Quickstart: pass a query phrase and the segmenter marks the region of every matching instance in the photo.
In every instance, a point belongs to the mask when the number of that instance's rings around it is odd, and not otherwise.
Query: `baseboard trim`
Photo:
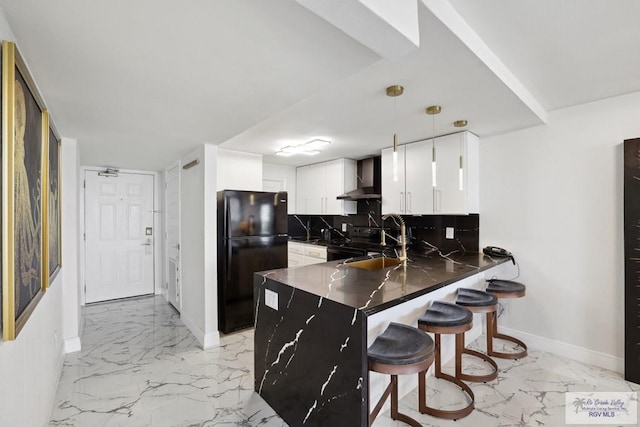
[[[207,349],[221,345],[220,344],[220,333],[217,331],[206,334],[204,337],[204,342],[203,349]]]
[[[70,338],[64,339],[64,353],[67,354],[77,352],[81,350],[81,342],[80,338],[78,336]]]
[[[218,331],[206,333],[201,329],[187,316],[183,313],[181,313],[180,317],[183,322],[196,338],[198,341],[200,346],[205,350],[220,345],[220,336]]]
[[[582,347],[519,331],[510,328],[499,326],[500,332],[513,336],[525,342],[529,348],[544,351],[584,363],[617,372],[622,374],[624,371],[624,359],[608,354],[592,350]]]

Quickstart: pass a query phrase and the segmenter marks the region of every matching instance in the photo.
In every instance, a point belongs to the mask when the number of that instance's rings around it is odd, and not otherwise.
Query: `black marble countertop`
[[[271,279],[312,294],[361,310],[370,315],[430,292],[505,262],[511,262],[508,258],[490,258],[481,253],[465,253],[463,254],[450,254],[446,256],[435,254],[427,256],[410,254],[406,269],[401,265],[395,267],[378,270],[366,270],[347,266],[349,260],[334,261],[292,268],[279,269],[259,273]]]

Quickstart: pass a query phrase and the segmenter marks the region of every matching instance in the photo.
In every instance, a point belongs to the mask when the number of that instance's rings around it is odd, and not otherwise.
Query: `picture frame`
[[[62,265],[61,258],[62,253],[61,246],[61,212],[60,157],[60,147],[61,141],[52,123],[50,117],[47,118],[49,122],[47,143],[48,147],[48,161],[47,166],[48,176],[47,215],[48,220],[45,222],[48,230],[46,235],[47,243],[46,247],[47,263],[48,267],[47,288],[51,285],[60,270]]]
[[[2,45],[2,336],[5,341],[14,340],[23,328],[44,294],[48,277],[46,266],[46,248],[44,238],[46,229],[47,207],[47,185],[48,177],[46,173],[48,156],[44,156],[48,137],[48,114],[26,65],[14,43],[3,40]]]

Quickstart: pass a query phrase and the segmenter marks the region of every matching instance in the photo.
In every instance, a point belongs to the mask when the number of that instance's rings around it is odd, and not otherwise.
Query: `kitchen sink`
[[[378,270],[393,267],[402,264],[402,260],[398,258],[392,258],[378,257],[380,258],[375,258],[358,261],[349,262],[345,264],[348,267],[370,270]]]

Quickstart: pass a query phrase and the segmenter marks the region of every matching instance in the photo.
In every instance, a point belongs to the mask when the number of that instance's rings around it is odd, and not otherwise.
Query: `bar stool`
[[[434,343],[430,336],[417,328],[392,322],[383,333],[379,335],[368,349],[368,363],[370,371],[391,375],[391,380],[369,417],[369,426],[371,426],[389,395],[391,393],[391,418],[408,424],[414,427],[422,427],[419,422],[405,414],[398,412],[398,374],[412,374],[424,371],[425,375],[429,367],[433,363],[434,353]]]
[[[528,353],[526,344],[517,338],[507,335],[498,333],[497,326],[497,317],[495,312],[493,313],[487,313],[487,353],[491,356],[508,359],[517,359],[525,357]],[[526,288],[524,284],[514,281],[494,279],[489,279],[487,287],[485,291],[499,298],[517,298],[524,297]],[[501,352],[493,350],[493,339],[496,338],[509,341],[520,346],[523,350],[519,352],[511,353]]]
[[[480,290],[465,288],[459,288],[457,291],[456,304],[465,307],[473,313],[491,313],[496,314],[498,303],[497,297],[489,293]],[[462,353],[474,356],[483,360],[490,364],[494,370],[490,374],[482,375],[476,375],[466,374],[461,372],[458,377],[463,380],[475,382],[485,382],[493,380],[497,377],[498,369],[496,362],[488,356],[475,350],[467,349],[464,342],[465,338],[463,333],[461,340],[462,340]],[[487,325],[490,325],[489,320],[487,317]]]
[[[466,407],[455,410],[445,410],[431,407],[426,404],[426,372],[419,372],[419,409],[421,413],[425,413],[436,417],[450,419],[459,419],[471,413],[474,408],[475,396],[470,387],[459,379],[462,372],[462,354],[464,333],[472,328],[473,314],[464,307],[454,304],[438,301],[434,301],[431,306],[418,320],[418,327],[424,331],[434,333],[435,339],[435,377],[448,381],[460,387],[470,399],[470,403]],[[441,334],[455,334],[456,338],[455,349],[455,377],[441,371]]]

